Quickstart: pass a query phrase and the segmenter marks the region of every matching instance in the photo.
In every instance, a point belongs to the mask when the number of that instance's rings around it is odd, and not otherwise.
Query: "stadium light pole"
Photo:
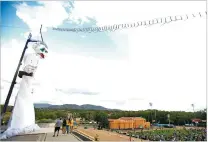
[[[194,108],[194,104],[191,104],[192,108],[193,108],[193,112],[195,112]]]
[[[153,106],[152,102],[149,102],[149,104],[151,112],[151,120],[153,123],[152,112],[152,106]]]
[[[155,109],[155,116],[154,116],[154,121],[156,123],[156,109]],[[151,107],[153,112],[153,102]],[[153,114],[152,114],[153,115]],[[153,116],[152,116],[153,117]],[[153,122],[153,121],[152,122]]]
[[[155,110],[155,124],[156,122],[156,108]]]
[[[169,125],[170,127],[170,114],[168,114]]]
[[[191,104],[191,105],[193,109],[194,116],[195,118],[195,108],[194,110],[195,105],[193,104]]]

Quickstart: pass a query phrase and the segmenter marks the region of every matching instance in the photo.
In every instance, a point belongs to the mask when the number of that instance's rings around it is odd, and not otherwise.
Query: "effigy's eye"
[[[45,48],[40,48],[40,49],[43,53],[45,50]]]

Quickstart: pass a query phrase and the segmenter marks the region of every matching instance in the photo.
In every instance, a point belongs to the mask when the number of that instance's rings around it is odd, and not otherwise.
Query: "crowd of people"
[[[207,141],[207,133],[206,129],[184,129],[180,130],[175,129],[173,130],[159,130],[149,131],[139,132],[135,134],[136,137],[141,139],[153,141]]]
[[[60,128],[62,130],[62,134],[67,134],[72,133],[74,125],[74,123],[73,118],[65,119],[64,117],[63,121],[61,117],[60,119],[56,120],[55,126],[54,133],[53,137],[55,137],[57,131],[57,137],[59,134]]]

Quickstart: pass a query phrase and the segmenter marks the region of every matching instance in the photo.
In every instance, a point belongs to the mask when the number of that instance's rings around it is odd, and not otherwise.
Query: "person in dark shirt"
[[[62,133],[65,134],[66,132],[66,119],[64,119],[62,125]]]

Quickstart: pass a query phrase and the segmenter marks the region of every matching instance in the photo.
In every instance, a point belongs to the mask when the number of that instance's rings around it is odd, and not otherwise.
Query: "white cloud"
[[[16,10],[17,8],[16,14],[20,19],[28,25],[31,30],[33,36],[37,36],[39,33],[40,26],[42,23],[43,27],[42,31],[45,32],[47,31],[47,28],[56,27],[60,25],[62,25],[63,21],[67,19],[69,15],[68,14],[66,11],[64,2],[55,1],[51,2],[37,2],[43,5],[37,6],[32,6],[28,5],[24,2],[18,5],[16,5]]]
[[[147,28],[142,27],[140,28],[109,33],[110,37],[115,41],[117,45],[122,46],[123,42],[126,37],[128,38],[128,49],[131,67],[131,80],[132,90],[130,90],[131,94],[140,95],[145,96],[146,99],[137,103],[130,102],[126,104],[126,108],[136,108],[135,106],[142,108],[148,107],[148,102],[152,100],[155,104],[154,106],[161,109],[176,109],[189,108],[192,101],[195,102],[201,107],[205,107],[206,90],[205,89],[205,68],[206,26],[205,15],[203,12],[203,18],[199,18],[199,15],[195,18],[190,19],[186,21],[174,22],[169,24],[154,26]],[[206,1],[181,1],[183,2],[175,1],[155,1],[157,2],[125,1],[120,2],[112,1],[108,2],[100,1],[76,1],[71,16],[72,19],[80,19],[87,22],[86,17],[95,18],[98,26],[110,25],[124,23],[147,20],[169,16],[182,15],[189,14],[188,15],[206,11]],[[177,102],[177,107],[174,103]]]
[[[83,38],[87,37],[85,35],[81,35],[82,39]]]
[[[83,104],[88,103],[99,104],[99,98],[106,97],[110,94],[115,93],[113,94],[125,92],[125,88],[121,92],[119,88],[121,86],[125,87],[126,85],[123,83],[117,84],[116,80],[121,79],[125,81],[127,76],[121,77],[122,75],[127,73],[128,69],[128,65],[126,61],[118,60],[104,60],[98,59],[91,57],[86,57],[78,56],[67,54],[66,55],[54,53],[52,50],[48,56],[45,60],[41,60],[35,77],[35,82],[40,82],[41,86],[36,86],[34,97],[34,101],[47,101],[59,103],[70,103]],[[17,55],[16,53],[21,53],[22,44],[16,44],[15,48],[6,48],[6,45],[2,47],[2,60],[3,62],[1,70],[3,79],[10,80],[13,76],[20,54]],[[87,90],[90,92],[98,92],[98,95],[83,95],[83,93],[76,95],[71,96],[70,94],[55,91],[55,87],[64,90],[68,88],[75,88],[79,90]],[[2,100],[5,100],[5,97],[9,88],[9,84],[4,84],[4,88],[2,92]],[[112,87],[115,83],[118,86]],[[19,52],[13,52],[17,50]],[[8,60],[10,62],[4,62]],[[17,93],[17,88],[16,91],[13,92]],[[14,57],[10,59],[11,56]],[[17,94],[12,94],[14,96]],[[11,100],[11,104],[13,103]],[[10,72],[7,71],[10,70]]]
[[[130,22],[148,20],[161,17],[172,16],[184,14],[191,14],[194,12],[201,12],[206,11],[206,2],[204,1],[166,1],[168,2],[162,1],[146,1],[148,2],[140,1],[75,1],[74,4],[74,8],[71,13],[70,16],[72,20],[77,19],[75,20],[80,19],[86,22],[88,22],[89,21],[85,18],[88,17],[96,19],[98,27],[99,26],[114,24],[126,23]]]

